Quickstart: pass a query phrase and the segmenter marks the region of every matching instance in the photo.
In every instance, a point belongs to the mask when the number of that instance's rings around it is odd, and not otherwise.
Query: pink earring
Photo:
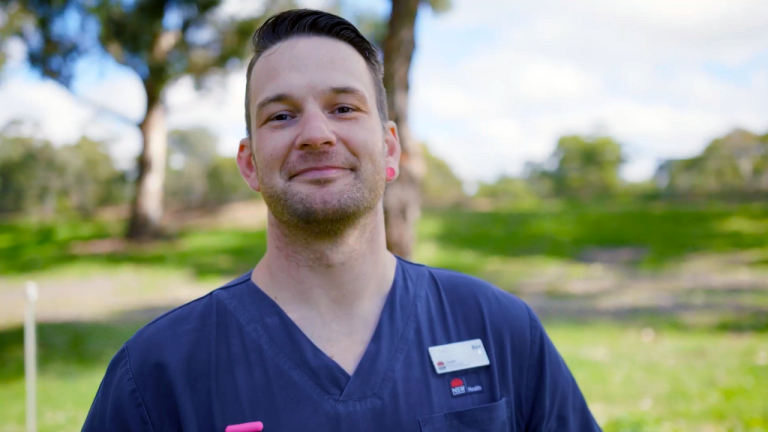
[[[386,172],[387,177],[388,179],[392,179],[395,177],[396,173],[395,169],[392,167],[387,167]]]

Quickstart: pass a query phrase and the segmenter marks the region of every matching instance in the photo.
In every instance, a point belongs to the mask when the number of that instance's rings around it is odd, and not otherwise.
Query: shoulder
[[[214,290],[203,296],[171,310],[158,317],[140,329],[125,343],[124,347],[130,354],[130,364],[153,362],[153,363],[171,361],[192,352],[197,351],[203,341],[213,337],[216,324],[229,315],[226,311],[227,307],[222,300],[227,295],[229,291],[242,289],[245,282],[249,280],[251,273],[247,273]]]
[[[527,329],[534,315],[529,306],[518,297],[480,278],[455,271],[413,263],[403,260],[406,267],[412,272],[421,273],[423,278],[431,279],[432,285],[431,296],[438,296],[439,300],[454,311],[454,316],[473,316],[493,324],[505,326],[512,325],[519,330],[522,326]]]

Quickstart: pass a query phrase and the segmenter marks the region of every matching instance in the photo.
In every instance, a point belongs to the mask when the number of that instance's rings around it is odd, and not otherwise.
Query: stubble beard
[[[316,193],[299,190],[290,182],[282,186],[271,185],[267,182],[261,182],[261,193],[270,212],[282,225],[298,234],[318,239],[334,238],[353,227],[374,210],[383,196],[386,184],[383,177],[383,167],[379,167],[375,164],[362,164],[352,172],[353,177],[348,187],[334,191],[321,190],[321,182],[315,183],[319,186]]]

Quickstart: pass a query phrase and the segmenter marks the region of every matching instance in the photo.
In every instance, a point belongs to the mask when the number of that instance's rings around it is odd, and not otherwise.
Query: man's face
[[[246,139],[241,142],[238,160],[241,172],[253,189],[261,192],[272,214],[280,221],[289,224],[312,225],[315,229],[335,231],[355,221],[376,207],[382,196],[386,182],[386,167],[397,167],[400,151],[394,124],[382,125],[377,110],[373,79],[362,56],[346,43],[323,37],[295,37],[277,45],[263,54],[253,68],[250,87],[251,143]],[[254,152],[255,168],[251,162],[251,147]]]

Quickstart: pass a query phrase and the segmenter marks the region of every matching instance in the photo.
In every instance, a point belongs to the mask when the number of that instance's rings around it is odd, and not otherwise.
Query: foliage
[[[723,137],[713,140],[700,155],[689,159],[672,160],[662,163],[656,173],[656,180],[668,195],[714,196],[728,194],[751,194],[768,192],[768,138],[754,134],[744,130],[736,129]]]
[[[553,156],[557,165],[552,173],[556,192],[560,196],[582,200],[610,197],[619,190],[621,183],[619,177],[619,168],[623,161],[620,145],[609,137],[588,138],[577,136],[564,136],[559,140]]]
[[[204,202],[207,207],[222,205],[231,202],[257,198],[261,197],[248,187],[238,170],[235,158],[219,157],[215,158],[209,166],[206,173],[207,187],[207,191]]]
[[[61,147],[59,151],[61,163],[65,166],[63,184],[70,206],[84,216],[92,215],[98,208],[107,205],[125,203],[128,197],[128,187],[125,173],[119,171],[114,167],[112,159],[104,149],[103,143],[97,142],[83,136],[75,145]]]
[[[478,208],[502,210],[533,208],[562,199],[581,202],[614,199],[626,188],[619,178],[619,168],[623,161],[620,144],[608,137],[598,137],[594,138],[573,135],[561,137],[553,154],[543,163],[526,162],[523,177],[501,176],[492,183],[481,182],[473,199],[474,203]]]
[[[56,149],[47,141],[24,137],[9,137],[3,135],[0,139],[0,211],[4,213],[27,211],[37,208],[45,208],[49,213],[55,211],[56,201],[60,192],[60,183],[55,180],[61,178],[64,168],[55,155]]]
[[[446,162],[430,152],[427,146],[423,145],[422,148],[424,160],[426,167],[426,173],[420,184],[422,200],[422,205],[426,208],[441,208],[459,205],[467,199],[466,195],[463,190],[463,183],[455,174]]]
[[[255,17],[227,16],[220,10],[223,0],[141,0],[131,1],[93,0],[0,0],[0,11],[21,11],[17,13],[4,13],[12,21],[9,26],[12,35],[22,40],[26,45],[29,63],[33,68],[67,86],[71,84],[81,59],[90,56],[91,60],[109,58],[132,69],[142,79],[147,110],[144,119],[139,124],[144,143],[138,166],[137,186],[126,233],[129,239],[161,237],[163,174],[166,143],[165,107],[163,103],[163,91],[168,84],[183,76],[192,76],[200,86],[204,78],[219,71],[228,71],[240,65],[249,52],[249,42],[254,30],[271,14],[294,4],[291,0],[265,0],[263,14]]]
[[[130,187],[126,173],[117,169],[102,143],[83,137],[74,144],[57,147],[46,141],[15,133],[6,128],[6,133],[0,133],[0,214],[28,214],[37,213],[48,215],[76,212],[82,217],[91,217],[103,206],[127,204],[130,194]],[[171,156],[167,170],[166,201],[171,207],[192,208],[217,206],[235,201],[259,198],[241,178],[234,159],[217,155],[215,137],[207,129],[195,128],[172,131],[170,140]],[[180,166],[172,166],[174,161],[182,161]]]
[[[222,0],[195,0],[165,1],[143,0],[131,2],[118,2],[106,0],[93,0],[85,2],[77,0],[0,0],[3,10],[14,12],[9,17],[10,28],[15,29],[14,35],[23,39],[27,46],[30,63],[45,75],[66,84],[71,83],[77,61],[84,56],[106,52],[116,61],[133,69],[149,87],[148,92],[159,94],[165,84],[180,76],[189,74],[199,78],[218,68],[231,67],[230,61],[244,57],[248,52],[248,41],[254,30],[265,17],[259,16],[252,18],[228,17],[216,12]],[[266,12],[290,6],[290,2],[271,1],[267,3]]]
[[[38,211],[49,214],[59,211],[76,211],[84,216],[89,216],[100,206],[124,202],[126,198],[126,179],[123,173],[114,168],[111,158],[105,151],[102,144],[83,137],[75,144],[56,148],[47,141],[20,135],[0,133],[0,213],[28,213]]]
[[[204,127],[184,130],[172,130],[169,135],[169,147],[168,168],[166,172],[165,199],[167,203],[190,208],[203,206],[207,192],[207,180],[206,176],[208,168],[216,156],[216,137]]]
[[[246,199],[253,199],[259,196],[250,189],[240,175],[234,158],[219,156],[216,151],[217,138],[204,127],[170,131],[169,140],[169,152],[165,198],[167,203],[177,207],[188,208],[211,207]]]
[[[506,176],[502,176],[492,183],[480,183],[477,191],[474,196],[475,201],[480,203],[485,201],[489,202],[494,209],[498,209],[529,208],[537,206],[541,201],[527,179],[518,178]]]

